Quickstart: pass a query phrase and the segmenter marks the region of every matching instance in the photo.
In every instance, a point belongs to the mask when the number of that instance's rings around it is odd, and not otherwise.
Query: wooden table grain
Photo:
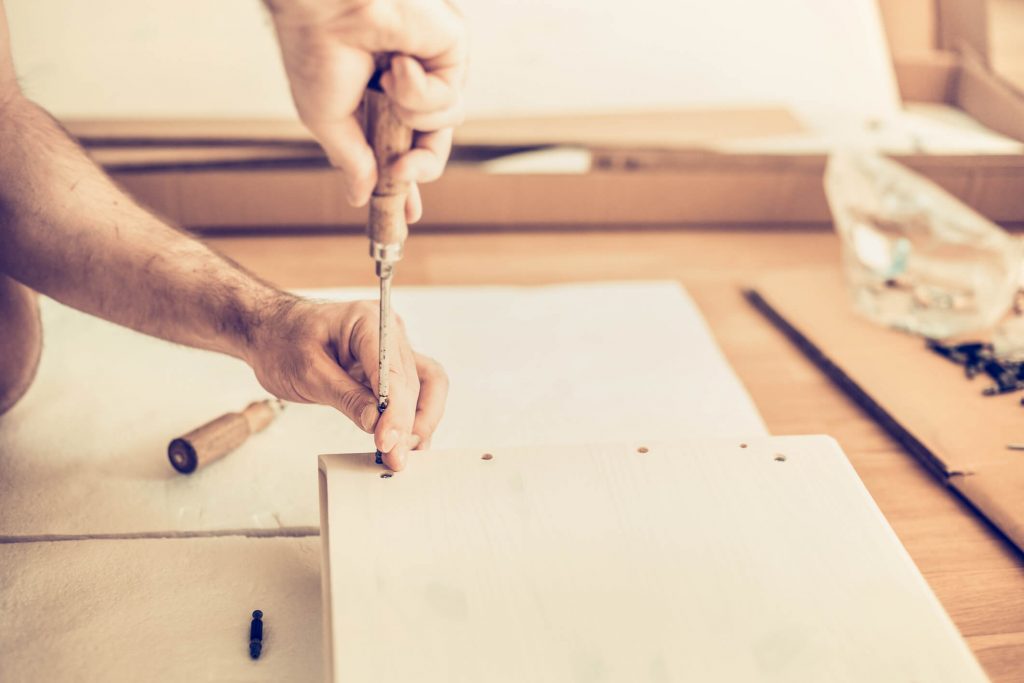
[[[935,480],[744,301],[739,287],[755,280],[758,274],[778,269],[838,267],[838,243],[830,230],[711,230],[482,232],[465,234],[417,234],[414,229],[405,260],[398,267],[395,286],[411,285],[542,284],[606,280],[669,279],[683,283],[699,305],[724,352],[751,393],[772,434],[827,433],[837,438],[877,503],[994,682],[1024,681],[1024,556]],[[359,235],[286,235],[274,236],[217,236],[204,238],[207,243],[268,280],[287,288],[375,285],[366,238]],[[624,348],[624,363],[632,351]]]

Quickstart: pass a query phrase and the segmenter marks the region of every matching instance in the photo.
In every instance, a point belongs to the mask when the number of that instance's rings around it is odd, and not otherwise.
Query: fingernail
[[[373,432],[379,413],[376,405],[369,405],[363,409],[360,415],[360,424],[364,431],[371,433]]]
[[[354,207],[358,208],[363,206],[367,201],[360,195],[355,193],[355,191],[349,191],[347,194],[349,204]]]
[[[397,429],[392,428],[385,432],[381,439],[379,446],[381,451],[390,453],[398,444],[400,440],[400,435]]]
[[[408,450],[400,445],[391,453],[388,455],[392,462],[392,469],[397,471],[405,468],[408,458]]]
[[[392,71],[396,72],[396,75],[407,76],[409,69],[408,64],[405,59],[398,58],[392,60],[391,69]]]

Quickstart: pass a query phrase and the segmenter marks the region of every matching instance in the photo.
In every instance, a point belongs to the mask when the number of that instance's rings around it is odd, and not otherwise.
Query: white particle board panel
[[[471,117],[689,107],[785,106],[805,114],[840,113],[854,120],[892,115],[898,110],[899,98],[876,0],[693,0],[671,3],[660,0],[633,0],[627,12],[614,0],[466,0],[460,2],[470,34],[470,71],[464,100]],[[15,0],[6,2],[17,74],[26,93],[59,116],[102,118],[295,118],[270,19],[256,0],[135,0],[129,4],[119,0]]]
[[[0,680],[13,682],[134,681],[166,682],[195,681],[317,681],[322,679],[319,549],[318,538],[222,538],[98,540],[0,544],[0,666]],[[264,651],[257,662],[248,658],[250,615],[255,608],[264,611]]]
[[[428,452],[414,468],[384,479],[371,454],[321,456],[321,489],[327,667],[336,682],[594,681],[936,682],[969,683],[987,679],[835,442],[827,437],[768,437],[746,441],[694,439],[671,444],[644,443],[564,448],[494,448],[485,460],[480,449]]]
[[[245,364],[233,359],[161,342],[43,300],[45,347],[38,377],[26,397],[0,420],[0,537],[317,527],[315,474],[317,453],[371,450],[372,438],[326,407],[292,405],[268,428],[226,458],[186,477],[173,471],[166,459],[168,441],[226,411],[237,410],[264,393]],[[418,349],[441,360],[451,376],[451,390],[446,415],[432,445],[439,448],[491,448],[519,445],[682,438],[688,435],[762,435],[766,432],[754,406],[717,347],[695,306],[678,285],[667,283],[606,283],[532,288],[395,288],[394,301]],[[322,290],[309,293],[324,298],[370,298],[371,290]]]

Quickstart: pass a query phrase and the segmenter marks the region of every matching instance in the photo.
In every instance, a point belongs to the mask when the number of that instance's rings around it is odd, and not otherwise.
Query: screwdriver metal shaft
[[[390,389],[389,385],[390,371],[390,345],[389,324],[391,316],[391,285],[394,269],[392,264],[385,264],[382,268],[379,278],[380,284],[380,302],[378,375],[379,379],[378,392],[378,412],[382,413],[388,408]]]

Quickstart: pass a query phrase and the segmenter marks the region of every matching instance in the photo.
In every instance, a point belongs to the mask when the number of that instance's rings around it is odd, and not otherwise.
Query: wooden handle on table
[[[237,448],[253,434],[265,429],[276,417],[280,403],[272,400],[264,400],[251,403],[244,410],[225,414],[172,441],[168,448],[168,458],[175,469],[184,474],[188,474],[203,466],[224,456]]]
[[[370,201],[370,217],[368,225],[368,234],[371,240],[382,245],[400,245],[405,242],[408,232],[405,216],[406,199],[410,183],[396,180],[390,175],[389,169],[396,159],[412,148],[413,131],[401,122],[390,99],[379,89],[379,78],[383,71],[379,68],[364,95],[364,106],[366,121],[366,137],[374,152],[378,170],[378,179]]]

